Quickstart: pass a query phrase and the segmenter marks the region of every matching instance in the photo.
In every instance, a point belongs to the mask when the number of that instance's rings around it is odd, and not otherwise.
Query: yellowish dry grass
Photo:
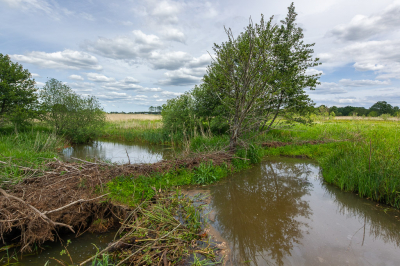
[[[335,119],[338,120],[355,120],[353,119],[360,120],[385,120],[380,117],[367,117],[355,116],[357,117],[349,116],[336,116]],[[400,119],[396,117],[391,117],[387,120],[394,121],[399,121]]]
[[[143,114],[107,114],[107,121],[114,122],[119,121],[138,120],[160,120],[162,119],[161,115]]]

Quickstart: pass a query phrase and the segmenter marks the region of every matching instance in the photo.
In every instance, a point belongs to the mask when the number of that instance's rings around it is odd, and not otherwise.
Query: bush
[[[389,114],[383,114],[379,117],[386,121],[387,120],[392,116]]]
[[[73,143],[84,143],[89,141],[96,137],[105,123],[105,112],[103,111],[97,98],[93,96],[84,97],[75,93],[66,85],[55,79],[50,79],[39,93],[42,101],[42,106],[44,113],[42,119],[55,128],[57,134],[63,134],[67,139]]]

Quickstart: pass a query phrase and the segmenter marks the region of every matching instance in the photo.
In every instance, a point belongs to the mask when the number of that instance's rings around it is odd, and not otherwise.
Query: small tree
[[[8,55],[4,55],[0,53],[0,125],[6,122],[11,122],[17,126],[25,125],[29,119],[38,117],[38,97],[36,93],[37,89],[34,87],[35,81],[28,70],[23,68],[23,66],[17,63],[13,63]]]
[[[96,97],[92,96],[84,97],[75,93],[66,85],[55,79],[50,79],[40,91],[40,95],[42,102],[42,106],[44,113],[43,120],[55,128],[58,134],[64,134],[71,142],[78,143],[86,142],[94,138],[98,133],[105,122],[105,113]]]
[[[280,27],[272,25],[272,16],[267,23],[262,15],[260,24],[253,25],[251,21],[245,32],[235,38],[230,28],[225,30],[229,40],[221,45],[215,45],[213,49],[216,55],[204,78],[204,83],[211,88],[215,96],[219,98],[221,103],[227,111],[227,118],[230,129],[230,149],[235,150],[238,138],[247,132],[257,130],[264,132],[270,130],[276,119],[283,111],[294,112],[301,112],[304,108],[309,106],[311,101],[304,91],[306,87],[313,89],[318,84],[317,80],[319,75],[305,75],[307,68],[318,65],[318,59],[312,60],[312,44],[304,44],[302,29],[295,25],[296,14],[292,2],[287,16]]]

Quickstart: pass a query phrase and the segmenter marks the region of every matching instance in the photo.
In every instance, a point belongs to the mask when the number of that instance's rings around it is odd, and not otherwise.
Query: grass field
[[[161,115],[143,114],[107,114],[106,117],[107,121],[111,122],[118,121],[137,120],[161,120]]]

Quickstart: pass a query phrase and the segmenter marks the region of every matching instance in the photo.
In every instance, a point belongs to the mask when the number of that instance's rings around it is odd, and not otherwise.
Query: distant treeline
[[[109,112],[109,114],[161,114],[162,108],[163,110],[162,106],[150,106],[149,109],[149,111],[135,112]]]
[[[161,114],[161,112],[147,112],[149,111],[141,112],[125,112],[121,111],[123,112],[109,112],[109,114]]]
[[[337,116],[362,116],[377,117],[381,115],[385,114],[393,116],[400,116],[400,110],[398,106],[393,106],[389,104],[385,101],[378,101],[373,105],[369,108],[361,107],[348,106],[342,107],[332,106],[330,108],[324,105],[315,108],[317,113],[324,113],[329,112],[329,115],[333,113]]]

